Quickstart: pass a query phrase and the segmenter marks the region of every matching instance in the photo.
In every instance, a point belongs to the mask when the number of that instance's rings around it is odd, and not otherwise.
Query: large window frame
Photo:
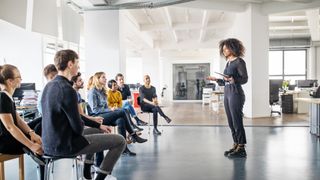
[[[277,51],[282,53],[282,73],[280,74],[276,74],[270,75],[269,73],[269,79],[280,79],[277,77],[281,77],[282,80],[287,80],[289,76],[290,77],[304,76],[304,79],[307,79],[307,69],[308,69],[307,65],[308,59],[307,60],[308,54],[308,49],[306,48],[298,48],[293,49],[289,48],[291,49],[270,49],[269,52],[272,51]],[[288,51],[304,51],[305,53],[305,65],[304,74],[285,74],[285,52]],[[270,63],[270,58],[269,61],[268,59],[269,63]]]

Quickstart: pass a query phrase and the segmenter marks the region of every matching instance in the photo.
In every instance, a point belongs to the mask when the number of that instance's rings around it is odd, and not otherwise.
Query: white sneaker
[[[104,179],[107,180],[117,180],[117,178],[111,175],[106,175],[108,176]]]

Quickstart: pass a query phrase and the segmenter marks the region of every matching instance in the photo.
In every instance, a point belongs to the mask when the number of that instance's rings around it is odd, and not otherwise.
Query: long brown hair
[[[100,90],[102,90],[106,92],[106,88],[104,84],[103,86],[99,81],[99,80],[102,75],[106,75],[105,74],[104,72],[96,72],[93,77],[93,79],[92,86]]]

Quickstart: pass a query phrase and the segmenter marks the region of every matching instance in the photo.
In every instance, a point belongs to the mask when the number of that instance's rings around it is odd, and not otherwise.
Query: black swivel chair
[[[278,105],[280,105],[279,98],[279,87],[277,86],[270,86],[269,91],[270,95],[269,93],[269,103],[271,107],[271,112],[270,116],[272,116],[273,113],[277,113],[277,114],[281,115],[281,113],[282,112],[273,110],[273,106]]]

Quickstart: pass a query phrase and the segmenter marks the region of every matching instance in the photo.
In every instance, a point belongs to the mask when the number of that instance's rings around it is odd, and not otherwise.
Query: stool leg
[[[25,156],[21,155],[19,157],[19,180],[24,180],[24,157]]]
[[[150,135],[150,113],[148,113],[148,132]]]
[[[74,160],[74,167],[75,171],[76,175],[75,173],[76,177],[76,180],[79,180],[78,167],[78,162],[77,164],[78,161],[76,157]]]
[[[4,180],[5,178],[4,164],[4,162],[0,162],[0,180]]]

